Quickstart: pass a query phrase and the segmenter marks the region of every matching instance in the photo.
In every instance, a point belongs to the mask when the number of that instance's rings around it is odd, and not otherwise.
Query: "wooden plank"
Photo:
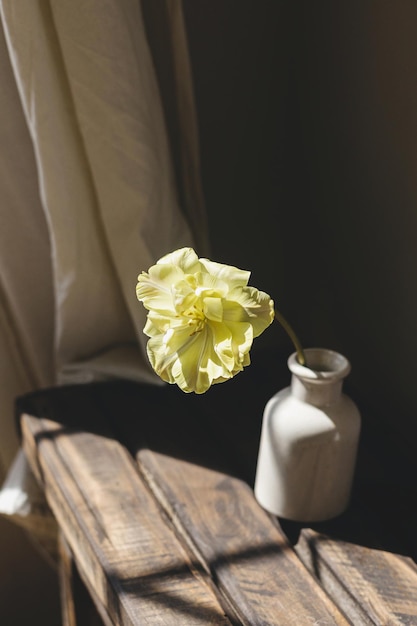
[[[248,475],[247,462],[253,469],[253,460],[256,456],[257,440],[252,424],[247,433],[243,424],[235,430],[242,413],[239,408],[234,412],[221,393],[216,411],[216,402],[206,403],[199,397],[176,394],[172,388],[139,390],[132,386],[124,388],[122,397],[105,388],[96,398],[102,412],[137,457],[141,471],[183,539],[216,582],[242,624],[310,624],[321,619],[327,624],[347,623],[320,588],[314,584],[293,552],[286,538],[254,500],[252,490],[236,476]],[[249,414],[261,416],[261,399],[251,399]],[[248,441],[243,449],[248,455],[241,453],[238,443]],[[228,421],[220,428],[227,407]],[[240,433],[233,443],[232,431]],[[123,418],[114,423],[117,414],[123,414]],[[220,506],[224,511],[223,517],[217,515]],[[146,417],[139,411],[146,406]]]
[[[255,626],[278,625],[344,624],[348,622],[304,568],[293,551],[285,536],[256,502],[249,486],[238,479],[210,469],[143,448],[136,453],[139,468],[159,502],[203,565],[218,584],[219,588],[233,607],[242,624]]]
[[[68,547],[61,533],[59,533],[59,570],[60,588],[61,602],[62,626],[77,626],[77,620],[73,587],[73,563],[72,556]]]
[[[306,588],[296,569],[290,569],[290,580],[281,556],[291,549],[278,528],[278,538],[267,524],[275,524],[269,516],[258,519],[259,508],[256,503],[248,504],[252,492],[235,478],[244,476],[250,482],[257,450],[257,425],[261,408],[258,396],[252,401],[242,393],[230,404],[222,390],[207,403],[207,398],[185,396],[170,388],[157,389],[128,384],[97,386],[80,389],[59,390],[51,401],[50,394],[39,394],[38,414],[44,409],[76,428],[98,434],[106,421],[137,457],[142,472],[175,527],[182,542],[201,564],[201,568],[217,583],[227,602],[234,604],[230,614],[239,614],[242,623],[291,624],[311,623],[305,609],[291,593],[305,596],[305,604],[317,605],[315,586]],[[371,503],[372,515],[363,510],[362,500],[368,503],[378,484],[386,491],[386,479],[372,477],[369,471],[369,449],[361,455],[367,460],[367,472],[359,465],[360,480],[368,479],[355,499],[354,511],[344,520],[346,535],[340,534],[341,524],[337,520],[319,528],[320,534],[304,529],[296,549],[302,559],[336,603],[355,624],[417,624],[417,594],[414,563],[407,558],[379,550],[372,550],[360,544],[376,547],[375,534],[387,525],[387,516],[376,514],[374,498]],[[401,544],[401,524],[392,527],[386,548],[397,551],[396,544]],[[404,508],[404,516],[396,503],[396,516],[403,525],[412,518]],[[289,612],[277,613],[276,602],[291,604]],[[241,421],[246,409],[254,417],[252,425]],[[336,618],[326,613],[322,623],[339,623]],[[37,442],[33,439],[27,444],[36,458]],[[286,590],[294,578],[300,579],[300,586],[293,585],[293,592]],[[351,541],[335,539],[347,535]],[[263,598],[256,590],[256,584],[262,590]],[[268,577],[276,579],[273,587]],[[67,433],[63,423],[60,432]],[[319,619],[314,611],[311,619]],[[242,530],[242,518],[246,523]]]
[[[296,551],[307,567],[324,587],[330,596],[335,599],[355,626],[388,624],[388,626],[417,624],[417,568],[413,560],[407,557],[336,539],[310,529],[304,529],[296,546]]]
[[[72,554],[67,543],[60,531],[58,540],[59,548],[59,570],[61,601],[62,619],[62,626],[111,626],[110,621],[104,621],[100,618],[94,605],[82,581],[79,576]]]
[[[229,386],[216,386],[207,397],[184,396],[174,388],[151,388],[130,384],[87,385],[41,392],[23,400],[38,416],[47,415],[60,424],[58,430],[42,429],[24,437],[25,448],[40,479],[45,475],[45,461],[38,463],[38,447],[44,458],[45,438],[52,442],[54,464],[46,464],[54,481],[52,467],[58,466],[63,474],[68,463],[72,471],[74,455],[72,450],[61,450],[57,444],[69,437],[68,426],[102,436],[109,424],[118,436],[137,456],[140,468],[183,542],[194,557],[188,560],[201,577],[206,572],[206,585],[212,576],[227,600],[235,606],[231,613],[240,614],[242,623],[265,624],[292,624],[312,623],[305,605],[321,606],[323,595],[316,601],[316,589],[311,580],[307,583],[280,528],[270,529],[275,524],[252,500],[252,492],[235,477],[244,477],[249,483],[254,473],[263,400],[269,393],[269,388],[261,392],[257,383],[255,394],[242,375],[229,396]],[[407,552],[410,538],[414,533],[410,506],[401,509],[391,496],[383,514],[376,510],[374,493],[378,484],[386,502],[387,476],[382,476],[380,466],[373,476],[369,469],[369,445],[368,441],[361,458],[366,459],[366,472],[359,462],[360,483],[366,482],[355,504],[354,519],[348,516],[345,521],[351,541],[336,540],[341,524],[331,522],[318,533],[304,528],[296,548],[303,561],[354,624],[417,624],[417,594],[414,563],[409,559],[384,551],[363,547],[360,536],[375,538],[375,531],[387,527],[387,510],[392,509],[396,519],[389,524],[388,549]],[[81,506],[90,498],[88,491],[81,491],[71,502],[79,502],[78,515],[67,523],[84,533],[78,518],[85,518]],[[342,623],[340,615],[333,616],[333,608],[324,597],[325,610],[322,624]],[[92,561],[91,568],[101,567],[102,553],[86,550],[81,561]],[[412,484],[413,473],[405,472],[391,489],[403,488],[406,475]],[[371,505],[372,515],[363,512],[363,500]],[[104,521],[93,516],[87,524],[102,525]],[[117,586],[109,594],[109,604],[113,604]],[[53,494],[57,507],[61,506],[58,494]],[[58,479],[69,487],[71,478]],[[86,456],[94,451],[93,447],[81,453]],[[360,533],[352,532],[353,526],[360,527]],[[101,504],[97,501],[94,506],[100,512]],[[102,585],[113,586],[106,578]],[[70,488],[80,491],[78,483]],[[290,606],[287,613],[280,605]],[[376,546],[370,540],[363,545]],[[410,493],[414,493],[414,485],[410,484]],[[318,619],[314,610],[311,620]],[[98,548],[102,549],[98,533]],[[177,622],[187,624],[181,617]]]
[[[197,562],[191,560],[164,520],[155,501],[138,476],[132,458],[118,442],[96,433],[72,430],[58,422],[23,415],[21,419],[22,430],[30,460],[41,476],[48,501],[71,549],[79,571],[101,614],[106,615],[112,624],[128,625],[145,624],[183,625],[190,624],[230,624],[216,596],[213,584]]]

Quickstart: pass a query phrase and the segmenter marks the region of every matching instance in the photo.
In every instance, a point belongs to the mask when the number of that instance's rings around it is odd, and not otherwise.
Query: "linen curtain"
[[[150,27],[146,30],[140,0],[1,0],[0,67],[1,80],[0,101],[0,474],[3,479],[19,447],[13,421],[14,397],[27,391],[56,384],[93,381],[114,376],[159,383],[148,364],[144,351],[145,312],[135,298],[136,276],[163,255],[183,245],[194,245],[200,254],[206,251],[205,217],[199,176],[197,135],[181,1],[145,2]],[[9,480],[9,489],[0,494],[0,508],[11,513],[25,495],[27,476],[23,458],[19,456]],[[169,59],[168,72],[155,72],[165,60]],[[171,135],[167,132],[166,119],[170,122]]]

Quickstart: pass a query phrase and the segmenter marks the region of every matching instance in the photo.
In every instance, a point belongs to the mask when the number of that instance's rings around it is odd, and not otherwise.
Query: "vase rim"
[[[298,356],[296,352],[291,355],[288,360],[288,366],[290,370],[295,376],[318,383],[322,382],[339,380],[345,378],[349,373],[351,369],[350,363],[345,356],[335,351],[323,348],[309,348],[304,350],[306,361],[306,365],[301,365],[298,360]]]

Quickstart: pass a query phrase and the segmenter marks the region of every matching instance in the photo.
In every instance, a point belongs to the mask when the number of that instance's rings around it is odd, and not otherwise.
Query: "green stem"
[[[287,333],[289,337],[293,343],[297,353],[297,360],[301,365],[305,365],[306,363],[304,352],[300,342],[297,336],[294,331],[290,325],[281,313],[275,308],[275,317],[282,326]]]

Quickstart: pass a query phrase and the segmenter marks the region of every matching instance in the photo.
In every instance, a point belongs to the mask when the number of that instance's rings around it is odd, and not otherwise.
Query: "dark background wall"
[[[322,346],[340,350],[351,359],[353,370],[348,382],[351,392],[380,427],[393,432],[413,451],[417,431],[417,402],[414,393],[417,343],[417,299],[416,295],[417,239],[417,81],[417,3],[411,0],[356,0],[352,2],[256,0],[184,0],[199,119],[204,187],[210,225],[213,258],[252,270],[252,285],[268,291],[296,329],[305,346]],[[258,340],[258,349],[268,347],[276,351],[277,359],[285,360],[292,349],[282,331],[274,327]]]

